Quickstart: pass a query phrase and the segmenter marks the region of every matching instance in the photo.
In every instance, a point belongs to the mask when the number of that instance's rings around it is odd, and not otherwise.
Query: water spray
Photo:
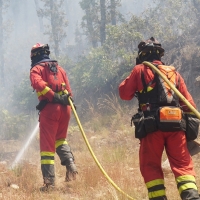
[[[39,123],[38,122],[34,129],[31,133],[26,142],[25,143],[25,144],[19,152],[16,157],[11,166],[11,169],[15,168],[19,163],[21,160],[24,154],[32,140],[38,131],[39,127]]]

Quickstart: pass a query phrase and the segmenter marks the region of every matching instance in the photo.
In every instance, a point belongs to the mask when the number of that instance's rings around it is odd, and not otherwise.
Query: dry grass
[[[68,183],[64,182],[65,174],[65,168],[60,165],[59,157],[55,157],[56,162],[55,166],[56,172],[56,190],[49,193],[42,193],[38,191],[43,182],[40,169],[40,159],[37,139],[34,140],[27,151],[20,166],[12,170],[8,169],[13,160],[22,145],[19,141],[0,141],[0,161],[6,160],[7,164],[0,164],[0,199],[11,200],[41,200],[64,200],[68,199],[77,200],[129,200],[126,196],[122,194],[111,185],[104,176],[94,161],[88,149],[76,124],[71,124],[68,136],[68,140],[73,151],[79,173],[76,180]],[[131,196],[136,200],[147,200],[147,191],[140,173],[139,168],[138,152],[139,146],[139,141],[134,138],[134,131],[129,122],[130,115],[120,119],[121,114],[115,113],[113,117],[116,122],[114,123],[112,119],[106,118],[108,127],[100,129],[105,123],[105,117],[98,114],[98,117],[94,116],[89,123],[83,125],[86,134],[90,144],[97,158],[106,172],[115,183],[126,193]],[[176,187],[174,178],[172,172],[165,172],[165,178],[167,193],[169,200],[176,200],[180,199]],[[197,183],[200,188],[200,179],[199,154],[194,157],[196,173],[197,171]],[[19,185],[19,189],[13,189],[11,184]],[[94,126],[99,126],[96,130]]]

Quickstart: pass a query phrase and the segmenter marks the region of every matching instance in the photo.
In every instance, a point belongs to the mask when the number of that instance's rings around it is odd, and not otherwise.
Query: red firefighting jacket
[[[145,82],[147,83],[151,82],[154,78],[154,74],[151,69],[151,68],[142,64],[139,64],[134,67],[131,73],[119,86],[119,94],[121,99],[126,100],[131,100],[135,95],[137,91],[139,91],[143,90],[143,84],[141,78],[141,74],[143,71]],[[176,73],[176,80],[178,87],[179,92],[189,101],[192,106],[196,108],[196,106],[193,100],[193,99],[188,91],[184,81],[180,74],[177,71]],[[182,108],[184,112],[190,112],[189,108],[180,100],[179,101],[180,105]],[[154,61],[153,64],[160,65],[164,64],[160,61]],[[179,80],[179,84],[178,82]]]
[[[37,65],[36,65],[31,69],[30,74],[30,79],[32,87],[36,90],[37,94],[39,100],[47,100],[52,103],[53,97],[55,92],[61,94],[66,90],[70,93],[71,93],[71,89],[69,83],[67,75],[63,68],[56,63],[58,62],[44,62]],[[56,72],[51,71],[50,68],[52,64],[57,68]]]

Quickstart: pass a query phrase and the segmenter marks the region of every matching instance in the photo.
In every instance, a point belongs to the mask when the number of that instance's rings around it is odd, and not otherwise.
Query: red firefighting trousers
[[[141,173],[144,178],[145,183],[157,179],[164,179],[164,177],[161,166],[161,161],[163,152],[165,148],[169,161],[172,171],[174,174],[175,178],[181,176],[186,175],[190,175],[195,176],[195,171],[194,173],[192,159],[187,148],[186,140],[185,138],[185,134],[183,131],[173,132],[166,132],[158,131],[151,134],[149,134],[144,138],[141,139],[139,156],[140,158],[140,167]]]
[[[57,153],[61,161],[61,165],[65,165],[66,166],[69,161],[69,158],[73,158],[70,148],[67,143],[66,139],[67,135],[67,130],[70,117],[71,110],[71,106],[65,106],[58,104],[48,103],[42,111],[41,110],[40,117],[40,146],[41,164],[41,168],[43,176],[44,182],[44,184],[48,184],[53,185],[55,184],[55,179],[54,160],[55,152]]]
[[[67,135],[67,130],[70,118],[71,111],[71,107],[69,106],[65,106],[58,104],[48,103],[42,111],[41,111],[39,120],[40,122],[40,151],[43,152],[55,152],[55,142],[61,139],[65,139]]]
[[[179,193],[182,199],[200,199],[197,188],[195,178],[195,173],[193,167],[192,159],[187,148],[185,134],[183,131],[171,132],[166,132],[159,131],[149,134],[144,138],[141,139],[140,152],[140,167],[141,173],[144,179],[146,186],[148,190],[148,196],[150,200],[155,200],[166,199],[166,196],[164,184],[164,177],[163,172],[161,166],[162,154],[165,148],[166,153],[168,157],[170,165],[175,177]]]

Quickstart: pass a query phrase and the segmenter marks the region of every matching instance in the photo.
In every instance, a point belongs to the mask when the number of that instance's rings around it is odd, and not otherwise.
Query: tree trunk
[[[112,25],[116,25],[116,4],[115,0],[110,0],[111,8],[111,23]]]
[[[86,17],[87,27],[91,38],[91,42],[94,49],[95,48],[97,47],[97,41],[95,35],[95,33],[91,17],[90,12],[91,12],[90,9],[87,9],[86,12]]]
[[[36,8],[37,13],[39,20],[40,30],[42,34],[44,30],[43,22],[43,20],[42,16],[38,15],[38,12],[40,8],[39,9],[39,4],[38,0],[34,0]]]
[[[3,86],[4,88],[5,84],[4,69],[4,62],[3,47],[3,0],[0,0],[0,75],[1,73],[0,77],[1,76],[0,78],[1,86]]]
[[[53,0],[50,1],[51,18],[51,23],[52,35],[54,43],[54,52],[56,57],[60,56],[59,55],[59,40],[56,28],[57,27],[56,24],[56,14],[53,13],[56,13],[56,8]]]
[[[106,11],[105,0],[100,0],[100,6],[101,14],[100,29],[100,38],[101,44],[102,46],[105,41],[106,37],[105,27],[106,29]]]

